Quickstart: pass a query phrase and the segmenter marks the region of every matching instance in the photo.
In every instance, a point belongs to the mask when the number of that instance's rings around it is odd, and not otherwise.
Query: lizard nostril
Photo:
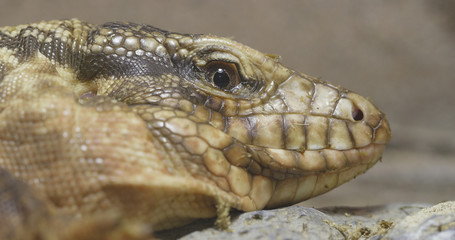
[[[364,114],[363,114],[362,110],[361,110],[356,106],[354,104],[354,107],[352,113],[352,118],[356,121],[360,121],[364,118]]]

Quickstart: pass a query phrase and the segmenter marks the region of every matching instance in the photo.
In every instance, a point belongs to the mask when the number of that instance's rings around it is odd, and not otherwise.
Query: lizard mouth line
[[[319,174],[325,172],[339,172],[351,167],[359,165],[368,165],[368,168],[374,165],[381,157],[386,145],[382,143],[371,143],[366,146],[343,150],[330,149],[308,150],[301,152],[291,150],[268,148],[259,148],[250,145],[253,161],[256,159],[263,168],[262,175],[280,180],[290,177],[295,177]]]
[[[386,144],[380,143],[371,143],[367,145],[362,147],[361,147],[345,150],[337,150],[342,152],[346,157],[348,164],[347,166],[355,165],[360,164],[369,164],[373,163],[373,164],[381,158],[382,154],[384,151]]]

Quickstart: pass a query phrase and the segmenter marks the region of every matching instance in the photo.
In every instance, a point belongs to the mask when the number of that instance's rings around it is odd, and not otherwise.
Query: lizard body
[[[150,26],[131,23],[108,23],[98,26],[72,19],[0,28],[0,150],[1,182],[19,181],[13,195],[10,191],[0,194],[0,199],[21,198],[21,189],[25,189],[54,211],[82,218],[117,210],[123,218],[152,224],[154,230],[170,229],[200,218],[216,217],[217,206],[248,211],[290,205],[326,192],[364,172],[379,160],[392,134],[384,115],[371,102],[357,94],[282,66],[275,58],[228,39],[205,34],[182,34],[165,31]],[[17,210],[6,214],[25,216]]]

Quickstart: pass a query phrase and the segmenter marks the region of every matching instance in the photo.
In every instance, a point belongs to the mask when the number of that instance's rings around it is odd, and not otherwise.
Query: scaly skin
[[[0,165],[11,178],[24,183],[54,210],[76,216],[92,216],[115,208],[125,218],[153,224],[155,231],[182,225],[194,219],[215,217],[217,211],[224,212],[231,207],[246,211],[290,205],[326,192],[364,172],[379,160],[391,135],[385,116],[368,100],[350,91],[286,68],[275,58],[228,39],[214,36],[171,33],[145,25],[126,23],[108,23],[97,27],[74,19],[0,28]]]

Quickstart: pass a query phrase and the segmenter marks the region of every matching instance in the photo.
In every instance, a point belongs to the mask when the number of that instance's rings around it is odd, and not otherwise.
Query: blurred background
[[[183,1],[171,0],[156,1],[144,0],[82,0],[74,1],[48,0],[0,0],[0,26],[13,25],[53,19],[77,18],[96,24],[112,21],[130,21],[149,24],[163,29],[185,33],[210,33],[234,39],[264,52],[281,55],[283,64],[297,70],[347,88],[369,98],[387,114],[393,133],[392,141],[385,154],[382,161],[365,174],[329,193],[302,203],[306,206],[361,206],[401,202],[420,202],[435,203],[446,200],[455,200],[455,1],[433,0],[386,0],[380,1],[346,0],[330,1],[326,0],[276,1],[272,0],[232,1],[190,0]]]

